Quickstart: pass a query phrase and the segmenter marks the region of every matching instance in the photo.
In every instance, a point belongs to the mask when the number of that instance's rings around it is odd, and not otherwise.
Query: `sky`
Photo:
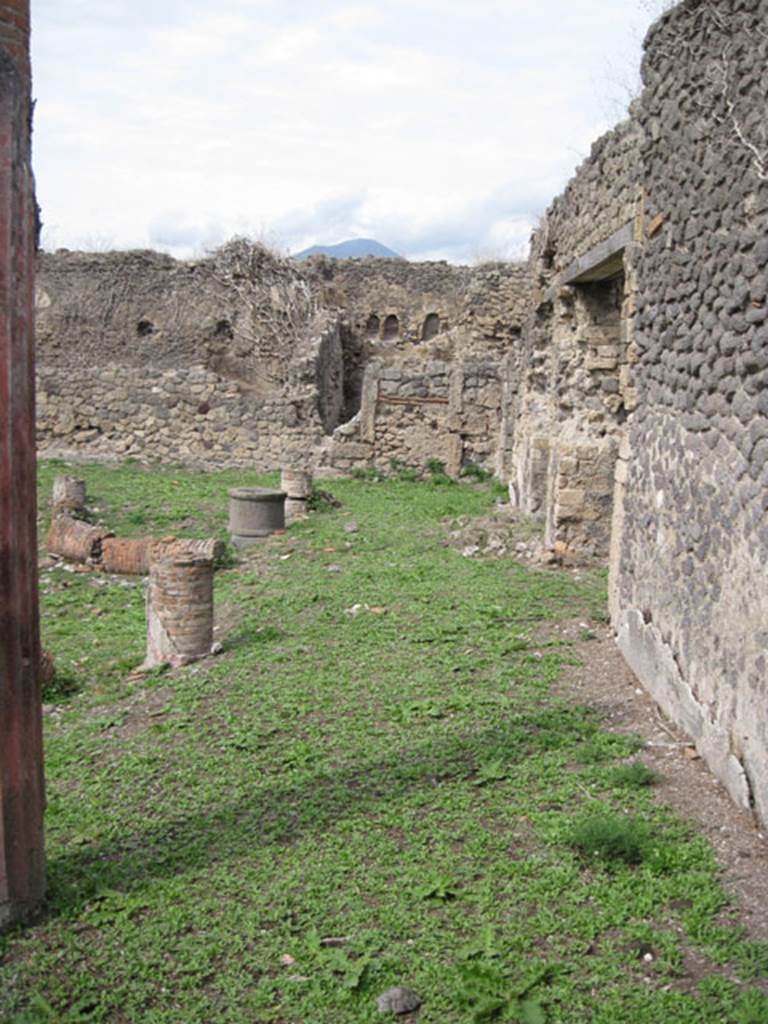
[[[201,255],[234,235],[247,235],[287,252],[357,237],[372,237],[410,259],[442,259],[463,263],[524,256],[532,227],[601,133],[621,118],[637,80],[642,38],[653,18],[653,0],[213,0],[32,0],[33,87],[35,99],[34,161],[45,249],[155,248],[182,258]]]

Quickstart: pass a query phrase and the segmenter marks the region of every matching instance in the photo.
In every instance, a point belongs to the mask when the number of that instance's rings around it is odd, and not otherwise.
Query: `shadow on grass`
[[[51,913],[70,916],[105,889],[127,891],[137,889],[147,882],[231,859],[238,860],[256,848],[268,846],[285,847],[310,834],[321,835],[346,820],[370,815],[373,825],[381,807],[407,799],[427,809],[430,795],[440,800],[439,789],[442,784],[479,784],[479,772],[486,761],[501,759],[508,767],[545,751],[576,746],[597,728],[587,708],[553,708],[515,716],[504,727],[496,726],[439,742],[430,737],[414,747],[396,749],[386,758],[332,770],[325,767],[313,773],[304,772],[300,778],[271,777],[252,796],[229,801],[223,788],[220,802],[201,806],[191,813],[167,819],[109,841],[71,850],[49,862]]]
[[[56,668],[52,679],[44,682],[42,689],[42,699],[45,704],[58,704],[66,702],[83,691],[86,687],[86,681],[82,675],[69,671]]]

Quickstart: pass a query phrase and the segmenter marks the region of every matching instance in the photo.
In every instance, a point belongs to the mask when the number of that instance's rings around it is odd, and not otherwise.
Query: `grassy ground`
[[[130,683],[126,675],[144,656],[144,614],[140,583],[50,569],[42,577],[44,639],[61,669],[46,720],[50,907],[45,922],[0,941],[0,1019],[15,1022],[69,1022],[358,1024],[379,1019],[374,998],[391,985],[408,985],[424,999],[418,1021],[451,1024],[478,1021],[620,1024],[755,1023],[768,1021],[768,952],[732,926],[712,854],[702,839],[653,801],[651,779],[632,763],[637,744],[604,731],[592,710],[559,700],[550,690],[570,650],[540,641],[548,620],[603,615],[602,576],[528,571],[510,562],[466,559],[443,543],[454,517],[485,513],[494,499],[489,487],[405,482],[333,481],[344,508],[315,515],[216,577],[223,654],[184,670]],[[91,502],[119,533],[224,534],[227,485],[258,482],[241,474],[200,474],[87,467]],[[48,496],[55,464],[41,469],[41,495]]]

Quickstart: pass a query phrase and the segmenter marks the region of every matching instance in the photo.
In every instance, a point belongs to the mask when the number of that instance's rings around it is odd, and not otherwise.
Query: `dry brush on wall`
[[[342,338],[337,317],[320,307],[308,282],[294,266],[259,246],[235,239],[204,260],[182,262],[151,252],[92,254],[65,252],[41,255],[37,294],[37,319],[40,341],[38,372],[38,438],[45,450],[77,451],[100,457],[132,456],[192,465],[223,464],[269,468],[317,449],[342,416]]]

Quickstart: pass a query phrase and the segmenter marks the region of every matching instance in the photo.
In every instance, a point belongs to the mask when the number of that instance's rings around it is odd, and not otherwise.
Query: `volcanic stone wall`
[[[638,198],[641,194],[639,167],[641,132],[636,117],[630,117],[594,142],[589,156],[582,164],[561,195],[554,199],[532,241],[531,259],[538,273],[536,279],[539,286],[546,288],[557,275],[563,273],[578,255],[586,253],[636,217]]]
[[[668,715],[692,736],[700,753],[737,802],[768,822],[768,396],[768,0],[686,0],[658,21],[646,40],[643,95],[633,105],[631,120],[604,137],[546,216],[532,247],[532,274],[536,292],[520,355],[509,360],[502,456],[514,498],[525,510],[543,515],[550,545],[576,554],[611,554],[610,611],[621,649],[640,679]]]
[[[614,565],[613,616],[624,655],[662,707],[695,738],[698,749],[740,805],[754,806],[763,823],[768,822],[768,332],[768,75],[768,1],[723,0],[715,3],[685,3],[662,18],[649,37],[643,73],[646,87],[639,109],[643,182],[652,216],[646,218],[646,239],[636,253],[637,303],[635,326],[639,396],[620,465]]]

